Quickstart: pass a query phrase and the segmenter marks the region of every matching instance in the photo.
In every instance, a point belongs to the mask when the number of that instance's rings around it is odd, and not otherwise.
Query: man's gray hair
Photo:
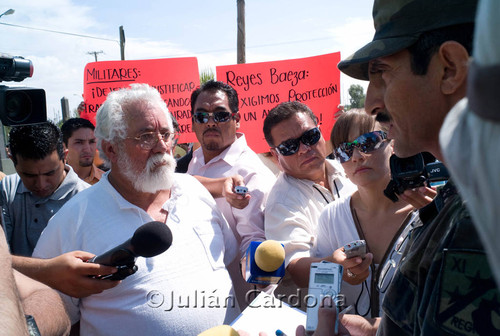
[[[173,124],[172,117],[164,101],[158,91],[154,88],[146,84],[131,84],[130,87],[111,92],[107,96],[106,100],[97,111],[96,122],[95,135],[97,139],[97,145],[102,159],[109,165],[109,158],[107,158],[102,148],[102,141],[104,140],[113,143],[118,139],[125,139],[127,136],[127,125],[125,115],[129,114],[133,111],[141,111],[152,106],[156,106],[164,112],[169,122],[169,128],[173,133]]]

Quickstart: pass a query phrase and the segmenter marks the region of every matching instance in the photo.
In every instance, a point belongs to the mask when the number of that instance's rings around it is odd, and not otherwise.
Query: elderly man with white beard
[[[172,230],[173,242],[167,251],[154,257],[137,259],[138,271],[125,279],[115,288],[79,300],[62,295],[73,323],[80,320],[80,330],[83,335],[194,335],[211,327],[232,321],[240,312],[233,294],[232,284],[225,266],[236,257],[237,245],[232,232],[207,190],[192,176],[174,173],[175,161],[172,156],[174,141],[172,117],[158,91],[144,84],[134,84],[129,88],[110,93],[97,113],[95,133],[100,151],[112,167],[97,184],[73,198],[52,218],[35,248],[34,257],[50,258],[73,250],[83,250],[99,255],[131,238],[137,228],[148,222],[155,221],[163,222]]]

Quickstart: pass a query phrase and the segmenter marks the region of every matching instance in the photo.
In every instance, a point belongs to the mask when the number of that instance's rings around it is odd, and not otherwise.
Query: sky
[[[66,0],[1,0],[0,5],[0,14],[11,8],[15,10],[15,14],[0,16],[0,53],[23,57],[32,61],[34,68],[33,77],[20,82],[3,82],[2,85],[42,88],[46,91],[48,118],[55,121],[62,119],[60,98],[67,97],[72,112],[82,100],[84,67],[87,63],[94,62],[96,51],[98,61],[120,60],[119,27],[123,26],[126,40],[125,60],[185,57],[197,57],[200,71],[212,70],[215,74],[215,66],[236,64],[237,10],[236,0],[188,0],[182,1],[160,0],[103,0],[76,1]],[[373,0],[245,0],[246,63],[293,59],[321,55],[340,51],[342,60],[372,39],[374,31],[371,15]],[[347,90],[351,84],[360,84],[366,89],[367,83],[353,79],[341,74],[341,103],[348,104]],[[46,30],[68,33],[76,35],[54,33]]]

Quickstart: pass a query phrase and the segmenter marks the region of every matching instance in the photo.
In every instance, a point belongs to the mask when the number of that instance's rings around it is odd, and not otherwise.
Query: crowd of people
[[[272,159],[265,162],[246,144],[245,135],[239,131],[239,94],[228,84],[211,79],[191,94],[192,127],[200,146],[182,159],[182,172],[175,172],[176,122],[158,91],[146,84],[138,84],[110,93],[96,114],[96,124],[80,118],[69,119],[59,128],[51,122],[13,127],[9,135],[9,154],[17,173],[3,177],[0,183],[1,226],[0,241],[0,334],[85,335],[196,335],[217,325],[230,324],[249,303],[256,288],[245,281],[240,269],[251,241],[275,240],[284,245],[286,274],[278,286],[257,287],[287,302],[290,294],[299,298],[297,308],[304,309],[311,263],[325,260],[343,265],[341,303],[354,309],[342,315],[328,296],[319,310],[316,335],[491,335],[500,333],[500,296],[496,238],[500,236],[495,220],[498,173],[494,167],[500,155],[496,140],[500,134],[493,89],[499,77],[500,45],[495,29],[500,6],[495,0],[432,1],[428,0],[374,0],[373,17],[376,32],[373,40],[337,65],[348,76],[369,81],[364,111],[346,111],[337,117],[329,139],[334,152],[329,154],[315,114],[306,104],[297,101],[280,103],[267,114],[262,130]],[[151,222],[162,223],[170,229],[173,239],[165,252],[149,257],[137,257],[135,273],[123,279],[111,280],[100,279],[119,272],[116,267],[93,263],[91,259],[129,240],[140,227]],[[391,179],[390,156],[409,157],[422,152],[430,153],[451,171],[451,178],[437,191],[429,186],[405,190],[395,202],[383,195]],[[342,246],[357,239],[366,241],[366,255],[348,258]],[[249,192],[243,196],[234,191],[236,186],[246,186]],[[96,151],[103,162],[95,164]],[[306,335],[302,325],[296,335]]]

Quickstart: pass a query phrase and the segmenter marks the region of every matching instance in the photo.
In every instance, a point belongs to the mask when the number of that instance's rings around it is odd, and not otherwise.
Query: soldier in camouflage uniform
[[[471,50],[477,0],[375,0],[373,13],[376,31],[373,41],[339,64],[339,69],[351,77],[370,81],[365,106],[367,113],[376,114],[378,120],[387,122],[389,128],[388,137],[394,139],[394,150],[399,157],[407,157],[423,151],[431,152],[439,160],[443,160],[438,135],[444,119],[450,108],[465,96],[469,57]],[[378,335],[500,335],[500,293],[495,283],[481,242],[463,201],[451,181],[442,188],[433,202],[420,211],[421,226],[411,232],[407,251],[386,294],[383,306],[384,313],[378,331]]]

